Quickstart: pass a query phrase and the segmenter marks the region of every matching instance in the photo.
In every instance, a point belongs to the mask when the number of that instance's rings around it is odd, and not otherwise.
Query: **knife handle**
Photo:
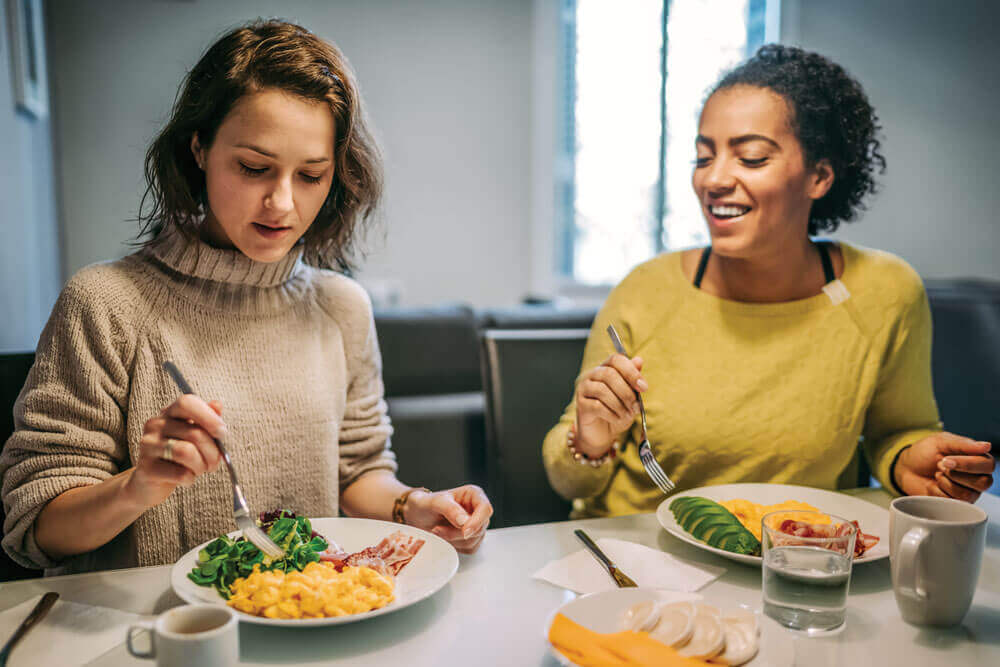
[[[14,647],[27,633],[36,624],[41,621],[55,603],[59,597],[59,594],[55,592],[48,592],[43,595],[41,599],[32,610],[28,617],[26,617],[0,651],[0,664],[6,665],[7,658]]]
[[[589,536],[582,529],[575,529],[574,533],[588,549],[594,555],[609,569],[613,569],[615,566],[610,560]]]

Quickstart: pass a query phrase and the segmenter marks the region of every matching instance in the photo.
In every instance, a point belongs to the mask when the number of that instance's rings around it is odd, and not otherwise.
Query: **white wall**
[[[405,305],[461,300],[480,306],[510,304],[529,292],[554,291],[551,180],[556,96],[547,87],[555,86],[558,0],[293,0],[280,5],[284,15],[339,43],[355,67],[387,157],[387,193],[384,225],[370,238],[372,250],[359,276],[367,285],[399,285]],[[997,88],[1000,48],[987,30],[1000,19],[1000,2],[921,0],[782,0],[782,17],[791,40],[833,57],[860,78],[883,119],[889,165],[882,191],[863,220],[837,236],[901,254],[927,277],[976,276],[1000,278],[1000,234],[992,219],[999,206],[991,168],[999,147],[993,120],[1000,98]],[[88,263],[126,253],[142,188],[142,158],[148,142],[164,121],[182,75],[221,31],[246,19],[275,12],[276,4],[262,1],[50,0],[50,43],[67,275]]]
[[[2,352],[32,350],[58,294],[62,280],[60,265],[50,122],[48,117],[36,118],[16,109],[12,81],[12,62],[6,2],[0,2],[0,286],[0,348]]]
[[[277,11],[338,44],[354,66],[386,154],[387,194],[383,225],[370,238],[371,252],[359,276],[367,283],[392,282],[401,289],[403,302],[415,304],[457,299],[480,305],[516,302],[528,288],[525,251],[529,244],[531,0],[346,0],[338,2],[287,2],[200,0],[195,2],[51,0],[51,57],[54,71],[66,248],[67,275],[89,263],[124,254],[137,226],[133,223],[142,190],[142,159],[148,142],[165,119],[180,80],[214,38],[232,25]]]
[[[1000,193],[996,184],[1000,137],[1000,40],[996,39],[994,26],[1000,21],[1000,2],[989,0],[836,0],[784,0],[785,31],[790,41],[823,53],[841,64],[861,81],[882,121],[888,170],[882,178],[883,188],[861,220],[843,228],[836,236],[861,244],[893,251],[908,260],[925,278],[980,277],[1000,279]]]

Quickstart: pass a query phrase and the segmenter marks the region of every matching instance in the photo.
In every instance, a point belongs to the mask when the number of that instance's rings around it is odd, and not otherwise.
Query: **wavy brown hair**
[[[348,271],[352,268],[359,228],[372,218],[378,207],[382,190],[382,164],[379,148],[370,130],[354,74],[348,62],[337,47],[300,26],[279,20],[257,20],[227,32],[208,49],[180,85],[169,120],[150,146],[145,157],[146,190],[141,201],[138,219],[141,224],[140,236],[148,245],[166,228],[175,228],[189,236],[196,235],[207,206],[205,175],[196,163],[189,143],[196,132],[203,147],[210,147],[224,118],[244,95],[265,89],[277,89],[307,100],[327,103],[335,120],[334,175],[328,197],[303,238],[305,262],[316,266]]]

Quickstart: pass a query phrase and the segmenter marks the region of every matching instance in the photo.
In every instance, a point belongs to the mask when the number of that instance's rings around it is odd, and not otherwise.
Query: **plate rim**
[[[458,552],[449,542],[434,534],[414,526],[381,520],[358,517],[308,517],[311,523],[320,520],[330,520],[354,522],[359,521],[371,524],[382,524],[393,532],[400,530],[417,534],[421,539],[442,544],[447,547],[448,575],[438,584],[429,588],[404,604],[398,604],[398,599],[383,607],[362,613],[336,617],[328,617],[308,619],[273,619],[249,614],[234,609],[240,622],[282,627],[312,627],[338,625],[366,620],[407,608],[432,596],[449,584],[457,572],[459,564]],[[180,587],[178,582],[190,582],[187,576],[188,568],[181,568],[180,563],[193,553],[196,558],[198,552],[218,537],[206,541],[184,553],[171,567],[171,590],[187,604],[213,604],[229,608],[221,596],[210,602],[200,598]],[[242,533],[238,529],[226,534],[230,537],[239,537]]]
[[[679,527],[669,509],[669,504],[678,498],[694,495],[710,490],[738,486],[775,487],[783,487],[795,489],[806,489],[812,492],[820,492],[839,495],[869,505],[886,514],[886,523],[888,524],[889,512],[884,508],[867,500],[835,491],[805,485],[751,482],[738,482],[736,483],[702,486],[671,495],[663,500],[657,507],[655,514],[658,522],[662,528],[672,535],[691,545],[741,563],[759,566],[762,562],[762,557],[731,552],[714,547],[698,540]],[[867,555],[853,561],[854,565],[876,562],[889,557],[888,549],[884,553],[872,556]],[[888,544],[888,535],[878,535],[882,544]],[[667,525],[666,517],[669,517],[673,525]]]

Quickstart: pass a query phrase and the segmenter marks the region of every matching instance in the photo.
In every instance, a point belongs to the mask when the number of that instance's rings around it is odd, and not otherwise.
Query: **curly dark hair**
[[[812,204],[808,225],[809,234],[814,235],[822,231],[835,231],[842,222],[851,222],[864,207],[863,200],[867,194],[876,192],[875,172],[884,173],[887,163],[881,152],[880,129],[878,118],[859,82],[837,64],[818,54],[794,47],[777,44],[768,44],[759,48],[751,58],[723,76],[708,95],[740,84],[769,89],[782,97],[788,105],[791,125],[802,147],[808,164],[813,165],[825,158],[833,167],[834,181],[827,194]]]
[[[196,163],[189,144],[196,132],[203,147],[210,147],[224,118],[243,95],[267,88],[281,90],[304,99],[327,103],[335,120],[334,177],[327,199],[303,238],[305,261],[315,266],[350,271],[359,226],[375,214],[382,194],[383,172],[379,148],[369,128],[357,83],[347,60],[336,46],[298,25],[278,20],[256,20],[227,32],[208,48],[181,84],[169,121],[149,147],[145,160],[146,191],[142,198],[138,220],[142,223],[139,237],[150,237],[144,244],[151,243],[165,228],[173,227],[190,236],[196,234],[207,207],[205,174]]]

